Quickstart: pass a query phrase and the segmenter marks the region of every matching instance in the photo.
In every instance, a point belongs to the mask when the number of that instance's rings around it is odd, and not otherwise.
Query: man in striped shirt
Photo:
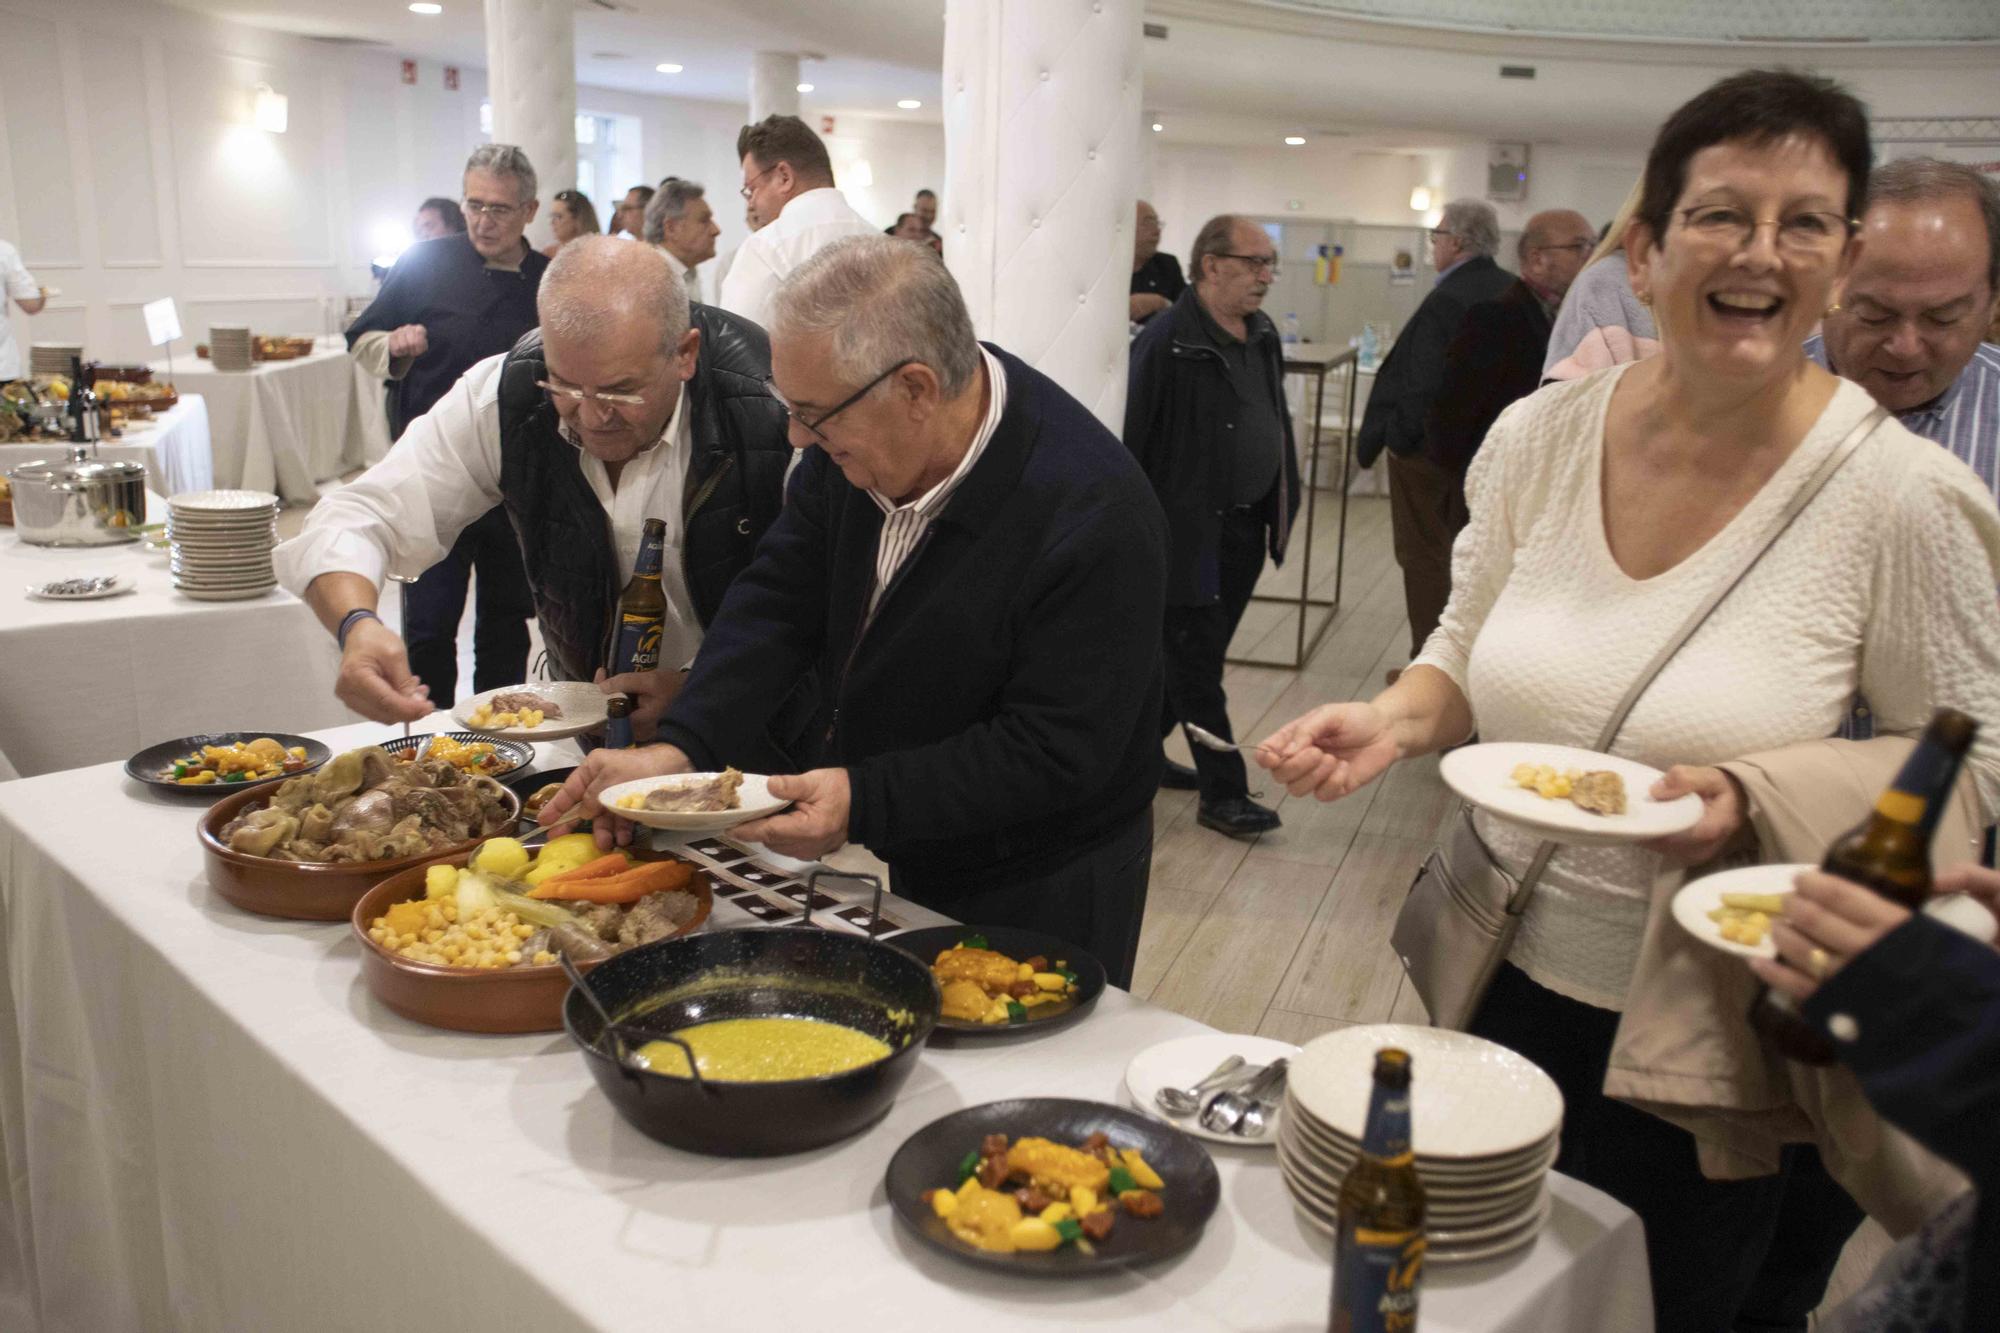
[[[1860,384],[1910,430],[1945,446],[1974,469],[2000,499],[2000,347],[1982,341],[2000,302],[2000,184],[1969,166],[1924,157],[1890,162],[1870,175],[1868,206],[1861,223],[1862,251],[1820,333],[1808,341],[1807,352],[1817,362]]]

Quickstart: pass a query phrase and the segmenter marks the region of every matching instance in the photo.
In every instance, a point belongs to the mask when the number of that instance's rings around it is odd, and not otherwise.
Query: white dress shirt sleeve
[[[18,250],[9,243],[0,243],[0,283],[4,283],[5,295],[18,300],[31,300],[40,295],[41,289],[38,282],[26,268],[20,258]],[[0,310],[0,317],[4,317],[4,310]]]
[[[775,294],[784,277],[775,266],[769,248],[752,237],[738,251],[718,294],[717,303],[721,308],[768,329]]]
[[[387,456],[352,482],[325,497],[313,508],[300,534],[276,547],[274,563],[281,586],[298,596],[319,575],[335,571],[360,574],[379,586],[388,572],[412,579],[442,559],[463,529],[500,502],[500,439],[498,395],[505,353],[476,363],[427,414],[412,422]]]

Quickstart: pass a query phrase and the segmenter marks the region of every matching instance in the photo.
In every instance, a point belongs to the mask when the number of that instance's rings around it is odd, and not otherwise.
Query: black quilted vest
[[[499,398],[502,502],[520,542],[553,679],[590,680],[604,661],[619,588],[610,522],[580,468],[578,450],[558,433],[558,413],[535,381],[547,378],[538,328],[519,339],[504,365]],[[769,372],[769,343],[763,329],[717,308],[693,305],[690,323],[702,333],[696,373],[681,389],[689,395],[691,458],[683,490],[683,571],[696,615],[704,628],[710,623],[731,580],[742,570],[781,507],[783,478],[792,452],[786,441],[786,412],[762,387]]]

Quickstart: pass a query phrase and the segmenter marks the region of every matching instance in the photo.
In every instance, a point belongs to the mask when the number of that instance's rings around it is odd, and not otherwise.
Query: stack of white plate
[[[83,355],[82,344],[37,343],[31,345],[30,375],[37,377],[69,377],[73,369],[73,360]]]
[[[276,540],[275,521],[280,499],[269,492],[242,490],[212,490],[171,496],[167,531],[171,545],[171,567],[176,588],[191,598],[210,601],[237,600],[260,596],[276,585],[271,555]]]
[[[251,330],[247,327],[211,326],[209,332],[210,359],[217,371],[248,371],[253,365]]]
[[[1277,1150],[1281,1169],[1301,1216],[1328,1234],[1335,1228],[1339,1185],[1358,1157],[1368,1113],[1376,1051],[1395,1046],[1411,1055],[1411,1116],[1415,1164],[1426,1191],[1427,1259],[1436,1263],[1489,1259],[1532,1242],[1549,1213],[1545,1177],[1556,1156],[1564,1101],[1554,1082],[1532,1062],[1496,1044],[1455,1031],[1387,1024],[1345,1028],[1309,1042],[1292,1064]]]

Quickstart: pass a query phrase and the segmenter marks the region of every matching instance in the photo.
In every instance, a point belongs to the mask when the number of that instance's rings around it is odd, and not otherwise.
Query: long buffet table
[[[166,496],[215,487],[210,429],[205,399],[197,394],[188,394],[169,410],[138,424],[127,426],[121,438],[104,440],[96,447],[96,455],[107,461],[137,462],[147,466],[150,489]],[[0,444],[0,472],[32,461],[67,458],[68,445],[59,441]]]
[[[0,778],[43,773],[125,757],[164,738],[247,725],[295,731],[353,721],[332,695],[339,655],[305,603],[278,589],[244,601],[192,601],[174,589],[167,555],[145,553],[137,543],[95,548],[53,548],[28,545],[9,529],[0,529],[0,678]],[[60,602],[28,598],[24,587],[70,576],[125,575],[136,581],[136,591],[102,599]],[[166,502],[149,493],[148,519],[166,520]]]
[[[1328,1246],[1295,1217],[1269,1149],[1218,1150],[1224,1200],[1195,1251],[1167,1265],[1083,1283],[1046,1284],[973,1270],[923,1249],[894,1223],[881,1186],[887,1160],[909,1133],[962,1106],[1035,1093],[1118,1101],[1126,1061],[1142,1047],[1204,1027],[1112,990],[1086,1022],[1039,1039],[928,1051],[886,1120],[842,1145],[786,1159],[728,1160],[687,1155],[646,1140],[617,1117],[562,1034],[486,1038],[431,1030],[390,1014],[365,991],[347,926],[267,920],[236,912],[208,890],[192,828],[201,806],[156,796],[105,765],[0,785],[0,1154],[0,1328],[61,1330],[454,1328],[535,1329],[1001,1329],[1023,1318],[1132,1331],[1321,1329],[1331,1288]],[[1627,1209],[1579,1183],[1553,1176],[1554,1216],[1534,1246],[1504,1261],[1432,1269],[1422,1295],[1425,1330],[1645,1331],[1651,1324],[1640,1223]],[[337,749],[385,738],[388,729],[366,723],[319,733]],[[907,903],[890,909],[913,925],[932,918]]]

